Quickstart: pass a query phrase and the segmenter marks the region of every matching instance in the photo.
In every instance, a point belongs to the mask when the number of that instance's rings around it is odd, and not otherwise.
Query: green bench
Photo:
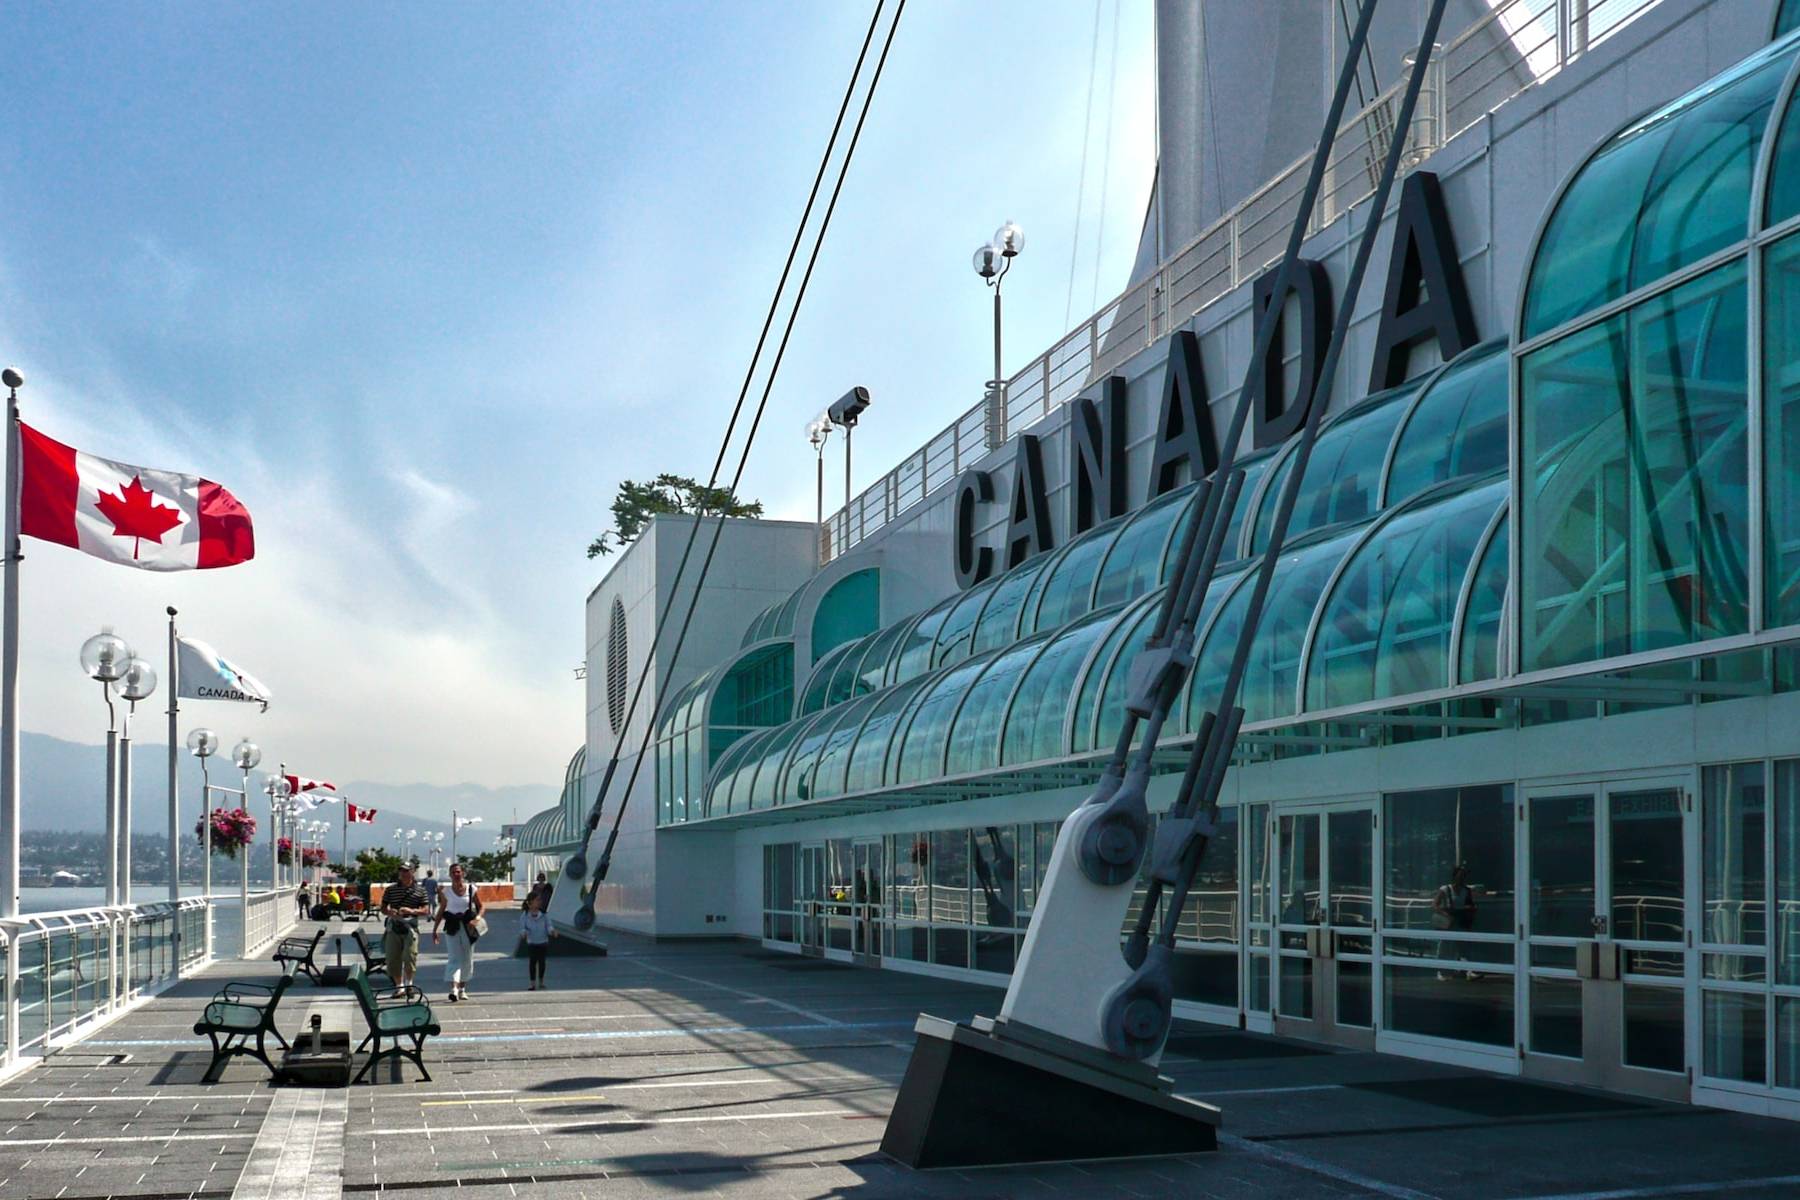
[[[370,1048],[372,1053],[352,1082],[360,1082],[382,1058],[402,1057],[413,1061],[426,1082],[432,1079],[421,1058],[425,1039],[441,1032],[440,1026],[434,1021],[430,1007],[423,999],[382,1002],[378,1000],[369,984],[366,971],[359,967],[352,971],[348,984],[357,999],[367,1026],[367,1034],[355,1052]]]
[[[373,946],[363,930],[359,928],[352,932],[353,939],[357,944],[363,959],[365,975],[374,975],[378,973],[388,978],[390,984],[398,984],[387,965],[385,950],[378,950]]]
[[[281,940],[271,958],[279,965],[291,976],[294,972],[304,972],[315,985],[321,984],[321,973],[312,959],[325,934],[323,928],[315,931],[310,941],[304,937],[289,937]]]
[[[281,999],[294,982],[293,974],[283,974],[273,986],[238,982],[228,983],[205,1008],[201,1018],[194,1026],[194,1033],[208,1036],[212,1043],[213,1058],[203,1079],[211,1083],[226,1061],[234,1055],[247,1054],[261,1061],[274,1077],[279,1071],[267,1055],[263,1039],[271,1034],[285,1050],[289,1044],[274,1025]]]

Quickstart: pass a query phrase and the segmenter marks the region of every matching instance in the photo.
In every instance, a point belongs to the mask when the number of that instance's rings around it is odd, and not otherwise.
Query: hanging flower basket
[[[277,840],[278,859],[281,865],[292,865],[293,857],[293,843],[291,838],[283,837]]]
[[[307,848],[302,850],[302,867],[307,868],[317,868],[325,866],[328,860],[328,852],[321,848]]]
[[[253,843],[257,826],[254,818],[243,808],[231,809],[214,809],[210,814],[212,824],[211,840],[214,852],[235,859],[239,850]],[[205,816],[195,826],[196,843],[203,847],[206,843]]]

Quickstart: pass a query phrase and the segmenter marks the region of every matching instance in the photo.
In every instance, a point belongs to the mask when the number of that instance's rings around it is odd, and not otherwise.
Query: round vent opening
[[[626,711],[629,676],[629,653],[625,614],[621,601],[615,597],[610,614],[606,653],[606,695],[608,720],[614,735],[622,734]]]

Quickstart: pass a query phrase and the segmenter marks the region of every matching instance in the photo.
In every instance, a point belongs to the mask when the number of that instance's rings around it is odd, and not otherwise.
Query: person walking
[[[437,911],[433,926],[433,945],[438,943],[440,926],[448,940],[444,976],[450,1002],[467,999],[467,984],[473,973],[473,945],[480,935],[476,924],[481,918],[482,906],[473,886],[467,882],[462,864],[451,865],[449,887],[440,889]]]
[[[545,910],[548,898],[547,891],[534,890],[527,900],[527,906],[520,922],[520,936],[526,947],[528,959],[529,990],[544,990],[547,986],[544,980],[549,940],[556,935]]]
[[[428,907],[435,913],[438,895],[440,888],[440,881],[436,880],[434,871],[428,869],[422,884],[427,897]]]
[[[381,908],[385,918],[384,941],[388,970],[400,994],[410,991],[414,984],[419,948],[418,920],[431,914],[424,890],[415,882],[411,866],[403,865],[398,869],[397,883],[384,889]]]
[[[298,887],[296,898],[298,906],[299,917],[303,920],[309,918],[311,909],[309,890],[306,884],[303,880]]]

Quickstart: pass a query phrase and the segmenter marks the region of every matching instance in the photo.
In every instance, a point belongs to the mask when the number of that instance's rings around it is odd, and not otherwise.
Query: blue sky
[[[270,713],[196,705],[228,742],[247,732],[303,771],[399,782],[553,782],[582,734],[582,601],[607,564],[584,558],[620,478],[707,471],[871,8],[860,3],[720,3],[703,4],[10,6],[0,16],[9,55],[0,170],[0,356],[26,373],[25,420],[105,457],[204,474],[233,488],[257,519],[258,559],[234,569],[166,577],[108,567],[57,547],[26,546],[23,646],[24,727],[91,742],[104,730],[100,701],[74,663],[80,641],[105,622],[146,650],[161,646],[163,605],[275,689]],[[1152,178],[1153,142],[1150,6],[1122,0],[1113,58],[1114,0],[1102,0],[1100,60],[1076,281],[1070,288],[1095,3],[982,3],[912,0],[764,423],[744,489],[777,516],[811,519],[813,474],[803,424],[852,383],[875,395],[856,447],[860,488],[978,399],[989,368],[988,296],[968,266],[971,251],[1008,217],[1026,227],[1029,246],[1008,283],[1008,370],[1035,354],[1124,282]],[[1114,61],[1109,158],[1103,120]]]

